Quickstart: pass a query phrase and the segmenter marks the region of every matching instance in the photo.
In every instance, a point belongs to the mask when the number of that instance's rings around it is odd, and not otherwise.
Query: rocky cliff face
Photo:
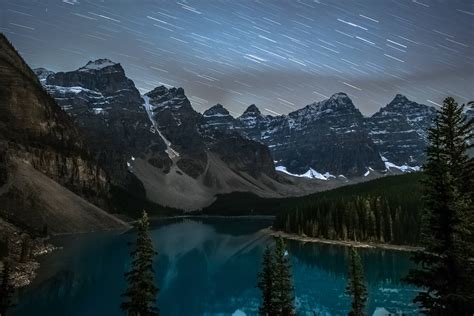
[[[149,158],[156,166],[164,168],[168,165],[167,156],[163,154],[166,147],[161,138],[154,135],[152,125],[143,106],[144,102],[132,80],[127,78],[121,65],[106,59],[100,59],[88,62],[85,66],[70,72],[49,73],[43,70],[37,71],[39,75],[45,77],[42,81],[49,94],[53,96],[64,110],[68,113],[84,135],[88,144],[99,163],[106,171],[113,185],[128,190],[137,183],[128,169],[128,165],[132,159],[138,156]]]
[[[247,138],[255,140],[268,146],[277,165],[277,169],[286,173],[314,178],[327,179],[335,175],[343,175],[347,177],[365,176],[374,171],[382,172],[391,171],[418,171],[425,159],[425,151],[427,144],[427,132],[436,114],[436,108],[412,102],[402,95],[397,95],[392,102],[370,117],[363,117],[347,95],[343,93],[336,93],[327,100],[311,104],[301,109],[282,116],[264,116],[255,105],[251,105],[241,116],[234,119],[225,108],[218,104],[205,112],[202,125],[204,128],[226,131],[235,131]]]
[[[234,129],[235,125],[235,120],[230,114],[227,109],[225,109],[223,105],[217,104],[204,112],[201,119],[200,126],[201,130],[226,130],[228,131]]]
[[[262,139],[268,144],[272,143],[275,147],[271,147],[275,158],[280,165],[286,166],[289,171],[296,173],[302,173],[312,168],[320,172],[328,172],[335,175],[342,174],[349,177],[363,175],[371,168],[378,170],[383,170],[384,166],[372,141],[368,136],[364,126],[364,118],[345,93],[337,93],[327,100],[309,105],[288,115],[285,120],[278,120],[270,125],[269,131],[263,134]]]
[[[371,117],[366,119],[366,125],[372,138],[376,144],[387,165],[394,164],[398,166],[415,167],[421,166],[426,158],[425,150],[428,143],[427,136],[428,131],[436,115],[436,110],[434,107],[420,104],[410,101],[404,96],[398,94],[389,104],[382,108]]]
[[[256,105],[252,104],[244,111],[242,115],[237,118],[236,121],[235,128],[241,133],[247,137],[251,139],[261,140],[263,135],[269,128],[270,122],[277,120],[274,117],[262,115],[260,111]]]
[[[0,80],[1,84],[0,91],[1,104],[0,111],[0,132],[7,159],[20,159],[29,163],[34,167],[60,183],[78,192],[82,192],[86,195],[94,195],[101,196],[107,192],[107,180],[104,172],[93,163],[85,146],[79,132],[70,119],[55,102],[41,87],[35,75],[16,52],[3,35],[0,39],[1,51],[1,57]]]
[[[380,171],[385,168],[377,149],[364,126],[364,118],[345,93],[337,93],[327,100],[309,105],[287,115],[275,117],[262,115],[256,106],[252,105],[239,117],[235,121],[234,129],[246,136],[268,146],[277,165],[294,174],[302,174],[312,169],[317,170],[321,173],[350,176],[359,176],[365,174],[369,168]]]
[[[195,179],[204,172],[207,164],[206,146],[203,139],[198,130],[198,126],[201,115],[193,109],[182,88],[174,88],[168,89],[164,86],[160,86],[146,94],[148,111],[156,129],[159,133],[165,143],[171,143],[167,151],[170,159],[174,160],[180,169]]]
[[[217,105],[208,110],[202,115],[193,109],[182,88],[168,88],[161,86],[146,94],[148,100],[150,117],[155,123],[156,128],[160,131],[165,143],[169,143],[170,158],[175,160],[178,167],[193,178],[197,178],[205,172],[208,162],[208,154],[213,153],[220,157],[230,168],[240,172],[247,172],[257,179],[261,173],[272,177],[276,176],[274,165],[270,153],[266,147],[231,131],[234,120],[227,110],[221,105]]]
[[[51,225],[57,226],[65,218],[56,212],[49,217],[40,216],[47,208],[39,197],[44,188],[31,182],[26,175],[33,172],[37,172],[75,196],[74,193],[100,206],[107,206],[110,188],[106,173],[98,165],[87,148],[79,131],[70,118],[42,88],[35,75],[4,36],[0,34],[0,200],[2,205],[1,214],[20,226],[27,226],[30,230],[41,229],[52,221],[58,221]],[[37,214],[38,221],[32,221],[29,216],[15,216],[23,212]],[[95,227],[91,220],[89,228]],[[29,170],[22,173],[21,170]],[[20,177],[25,181],[20,181]]]

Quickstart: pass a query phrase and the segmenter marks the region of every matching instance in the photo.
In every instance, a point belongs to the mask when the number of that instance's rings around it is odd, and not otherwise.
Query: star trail
[[[183,87],[196,110],[202,111],[217,103],[221,103],[235,115],[239,115],[249,105],[254,103],[263,111],[272,115],[287,113],[310,103],[328,98],[331,94],[342,91],[347,93],[364,114],[372,113],[389,102],[398,92],[419,103],[439,105],[448,94],[462,103],[474,99],[474,2],[469,0],[371,0],[219,1],[209,0],[183,1],[119,0],[88,1],[84,0],[0,0],[0,32],[5,33],[32,67],[43,67],[55,71],[75,70],[93,59],[108,58],[122,64],[127,74],[143,94],[159,85]]]

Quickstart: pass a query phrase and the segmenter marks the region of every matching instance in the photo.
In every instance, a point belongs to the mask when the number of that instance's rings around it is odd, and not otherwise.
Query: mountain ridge
[[[335,93],[328,99],[312,103],[285,115],[264,115],[256,105],[252,104],[239,116],[233,117],[223,104],[217,104],[200,113],[194,109],[183,88],[159,86],[144,94],[140,95],[120,64],[107,59],[92,60],[73,72],[49,74],[43,70],[37,72],[48,92],[55,96],[69,114],[76,118],[75,111],[87,112],[86,124],[90,118],[105,117],[112,111],[109,98],[119,91],[133,90],[126,100],[137,109],[141,108],[140,118],[146,131],[141,139],[154,138],[153,143],[148,143],[134,152],[127,152],[127,172],[144,183],[143,196],[153,196],[154,202],[175,207],[180,198],[168,198],[150,191],[158,190],[150,175],[161,185],[181,183],[179,188],[198,192],[206,198],[198,203],[189,200],[185,209],[194,204],[204,206],[216,195],[234,190],[226,182],[235,177],[239,178],[236,190],[263,188],[262,195],[280,195],[282,190],[290,194],[300,194],[308,190],[307,185],[299,186],[300,179],[309,178],[328,183],[336,181],[342,183],[348,179],[368,178],[385,174],[418,171],[423,161],[426,142],[423,136],[434,113],[430,107],[413,102],[399,94],[388,104],[368,118],[364,116],[345,92]],[[121,80],[102,86],[95,85],[96,79],[83,79],[106,75],[112,77],[120,75]],[[221,182],[216,175],[218,165],[223,175],[228,172],[229,179]],[[88,94],[90,98],[87,104],[76,102],[78,95],[83,96]],[[262,176],[268,177],[266,185],[258,184]],[[417,109],[425,111],[423,118],[417,117]],[[132,131],[130,137],[134,143],[136,131]],[[102,100],[95,93],[100,93],[107,98]],[[65,95],[70,97],[69,102],[64,102]],[[238,154],[238,148],[248,156]],[[121,118],[125,113],[119,113],[116,117]],[[102,120],[99,130],[104,129]],[[73,91],[64,91],[64,86]],[[285,187],[290,182],[292,189]]]

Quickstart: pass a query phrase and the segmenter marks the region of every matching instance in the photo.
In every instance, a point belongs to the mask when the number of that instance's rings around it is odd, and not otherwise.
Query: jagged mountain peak
[[[337,92],[339,93],[335,93],[328,99],[330,100],[334,100],[338,102],[348,102],[348,101],[352,102],[348,95],[346,93],[342,92]]]
[[[331,108],[348,107],[355,108],[354,104],[350,98],[347,94],[342,92],[339,92],[334,94],[327,100],[320,102],[322,108]]]
[[[392,101],[387,105],[390,107],[392,107],[404,105],[411,102],[407,97],[401,94],[396,94],[396,95]]]
[[[98,59],[89,61],[86,65],[78,69],[80,71],[94,71],[101,70],[108,67],[115,66],[120,66],[121,69],[120,63],[116,63],[106,58],[101,58],[103,59]]]
[[[184,109],[187,111],[195,112],[190,102],[187,98],[185,94],[184,89],[180,87],[178,88],[173,87],[169,88],[162,85],[145,94],[145,96],[149,97],[151,103],[155,109],[159,107],[174,109],[172,110]]]
[[[342,92],[334,94],[328,99],[310,104],[303,108],[290,113],[288,117],[294,118],[298,118],[312,119],[325,117],[329,115],[336,113],[344,112],[349,114],[352,113],[361,116],[360,111],[357,109],[348,95]]]
[[[151,97],[152,98],[156,98],[164,96],[178,96],[185,97],[185,93],[183,88],[181,87],[177,88],[175,87],[167,88],[166,86],[162,85],[155,88],[149,92],[144,95]]]
[[[162,85],[155,88],[147,93],[145,94],[148,96],[156,96],[165,95],[170,90],[163,85]]]
[[[173,88],[168,88],[164,86],[159,86],[144,95],[158,102],[160,102],[168,100],[168,101],[174,99],[187,100],[187,98],[182,87],[178,88],[172,87]]]
[[[222,105],[218,103],[218,104],[215,105],[208,109],[203,113],[204,117],[221,116],[231,116],[228,110]]]
[[[249,115],[257,116],[261,115],[261,111],[259,109],[255,104],[250,104],[247,109],[243,112],[243,116],[246,115],[248,116]]]
[[[392,112],[407,114],[409,113],[413,116],[430,114],[431,115],[436,112],[436,107],[429,105],[418,103],[409,99],[405,96],[401,94],[397,94],[391,102],[374,114],[377,115],[381,113]]]
[[[310,104],[307,108],[318,111],[332,110],[341,109],[345,109],[349,108],[352,109],[356,109],[355,106],[350,98],[347,94],[342,92],[339,92],[334,94],[328,99]]]

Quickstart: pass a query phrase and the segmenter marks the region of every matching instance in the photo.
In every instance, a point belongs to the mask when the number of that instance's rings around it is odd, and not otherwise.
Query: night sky
[[[364,114],[370,114],[389,102],[396,93],[401,93],[418,102],[426,104],[438,104],[449,94],[462,103],[474,99],[474,1],[470,0],[353,0],[221,1],[200,0],[192,1],[108,0],[0,0],[0,32],[5,33],[32,67],[44,67],[54,71],[76,70],[92,59],[107,58],[122,64],[128,76],[133,79],[142,94],[159,85],[182,86],[197,110],[202,111],[217,103],[223,104],[235,115],[242,113],[249,104],[254,103],[266,114],[287,113],[315,101],[322,100],[339,91],[347,92]]]

